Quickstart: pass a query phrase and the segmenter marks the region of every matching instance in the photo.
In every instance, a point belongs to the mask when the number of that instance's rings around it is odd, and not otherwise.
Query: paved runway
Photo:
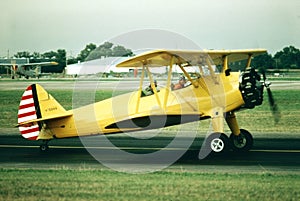
[[[199,151],[204,138],[195,138],[190,148],[171,166],[167,168],[188,171],[200,171],[251,172],[263,171],[290,172],[296,173],[300,171],[300,139],[283,139],[261,138],[255,139],[255,143],[253,149],[247,153],[238,153],[230,152],[226,154],[216,155],[212,155],[202,160],[198,159]],[[25,141],[21,136],[13,135],[0,135],[0,161],[1,167],[36,168],[58,168],[62,167],[75,168],[104,168],[104,166],[92,157],[82,144],[79,138],[53,140],[49,143],[50,149],[47,153],[40,153],[39,148],[40,142]],[[154,153],[167,146],[173,139],[172,137],[155,137],[150,140],[146,140],[136,139],[125,136],[113,136],[108,138],[114,145],[120,148],[124,151],[134,154],[141,154]],[[120,165],[131,162],[126,159],[122,158],[116,156],[113,148],[103,144],[99,146],[99,136],[85,138],[90,143],[90,150],[101,150],[102,158],[111,162],[116,162]],[[177,147],[163,151],[171,155],[183,150],[179,144]],[[183,137],[181,141],[190,140]]]

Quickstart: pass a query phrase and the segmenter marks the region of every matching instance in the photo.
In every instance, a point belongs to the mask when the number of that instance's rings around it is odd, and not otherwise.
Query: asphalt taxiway
[[[85,138],[85,141],[90,142],[86,148],[80,138],[63,139],[57,139],[50,141],[49,145],[50,149],[45,153],[39,152],[39,145],[42,143],[38,141],[27,141],[20,136],[16,135],[0,135],[0,161],[1,167],[18,168],[56,168],[60,167],[79,168],[104,168],[105,166],[90,154],[91,150],[98,150],[102,159],[121,165],[127,163],[131,163],[127,159],[116,156],[114,150],[118,149],[133,154],[141,154],[154,153],[158,151],[162,151],[171,155],[180,152],[185,153],[169,167],[169,169],[181,169],[193,171],[226,171],[233,172],[274,171],[300,173],[300,138],[284,139],[280,138],[257,138],[253,148],[250,152],[244,153],[236,153],[231,151],[225,154],[211,155],[203,159],[199,160],[199,150],[204,139],[201,137],[194,138],[191,146],[185,151],[180,144],[176,147],[170,148],[165,148],[174,139],[171,137],[156,137],[147,140],[143,139],[137,139],[126,136],[114,136],[108,138],[114,147],[99,143],[100,137],[94,136]],[[182,141],[190,140],[182,137]]]

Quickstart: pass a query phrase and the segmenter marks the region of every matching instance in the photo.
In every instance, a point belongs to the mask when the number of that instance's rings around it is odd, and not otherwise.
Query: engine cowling
[[[245,103],[244,108],[254,108],[254,107],[262,104],[263,100],[263,90],[264,86],[262,82],[261,81],[261,74],[258,73],[255,69],[251,67],[247,67],[245,71],[241,75],[240,83],[239,88],[241,92],[243,99]]]

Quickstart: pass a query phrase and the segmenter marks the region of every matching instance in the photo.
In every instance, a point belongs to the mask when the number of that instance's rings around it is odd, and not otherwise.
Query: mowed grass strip
[[[269,106],[268,97],[266,91],[264,94],[264,101],[262,105],[258,106],[251,110],[247,110],[236,113],[239,123],[243,127],[250,131],[261,132],[265,132],[286,133],[295,134],[299,136],[300,132],[299,126],[300,116],[300,90],[275,90],[271,92],[279,109],[281,118],[278,123],[275,123]]]
[[[114,172],[109,170],[86,170],[60,169],[44,170],[22,169],[0,169],[0,200],[105,200],[256,200],[300,200],[300,174],[294,174],[250,173],[249,174],[207,173],[169,172],[168,171],[145,174],[130,174]]]

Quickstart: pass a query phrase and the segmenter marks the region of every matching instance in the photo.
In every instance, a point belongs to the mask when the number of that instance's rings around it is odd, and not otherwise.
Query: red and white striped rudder
[[[41,127],[37,122],[25,123],[26,122],[40,118],[39,105],[37,98],[36,89],[36,85],[34,84],[29,86],[23,94],[20,103],[18,114],[18,118],[19,130],[22,136],[27,139],[30,140],[37,140]]]

